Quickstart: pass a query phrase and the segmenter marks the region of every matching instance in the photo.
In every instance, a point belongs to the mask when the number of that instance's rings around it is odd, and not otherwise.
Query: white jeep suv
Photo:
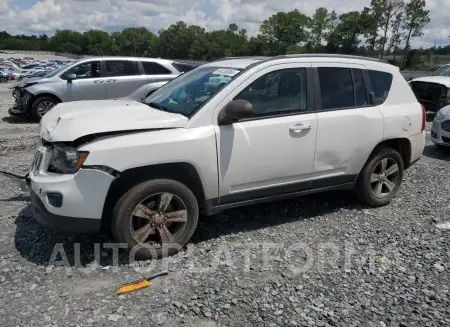
[[[425,113],[398,68],[380,61],[359,57],[335,55],[288,55],[269,58],[229,58],[208,63],[172,80],[149,96],[144,103],[127,100],[84,101],[58,104],[42,118],[40,129],[41,141],[27,178],[37,221],[55,228],[78,231],[95,231],[106,225],[110,227],[117,242],[127,243],[130,248],[138,247],[136,254],[143,258],[153,258],[173,254],[188,242],[195,230],[200,212],[210,215],[229,208],[324,191],[355,189],[359,199],[370,206],[380,206],[389,203],[398,191],[405,169],[420,158],[425,144]]]

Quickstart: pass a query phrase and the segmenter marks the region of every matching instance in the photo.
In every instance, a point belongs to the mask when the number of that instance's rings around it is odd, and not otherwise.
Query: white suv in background
[[[40,127],[41,141],[27,178],[37,221],[60,229],[82,231],[96,231],[103,225],[108,225],[118,243],[127,243],[130,248],[138,246],[137,254],[142,258],[153,258],[173,254],[188,242],[196,227],[200,211],[208,215],[230,208],[329,190],[355,190],[359,200],[371,206],[387,205],[398,191],[405,170],[421,157],[425,142],[425,112],[397,67],[368,58],[336,55],[288,55],[269,58],[231,58],[205,64],[167,83],[148,97],[143,103],[127,100],[105,101],[89,101],[59,104],[42,119]],[[210,83],[219,76],[221,83]]]

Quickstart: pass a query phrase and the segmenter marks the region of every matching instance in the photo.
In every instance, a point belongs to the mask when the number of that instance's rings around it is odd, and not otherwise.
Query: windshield
[[[188,117],[192,116],[200,107],[223,87],[236,77],[240,73],[241,69],[227,68],[221,67],[201,66],[172,80],[150,95],[144,102],[154,108],[184,115]]]
[[[447,65],[440,68],[433,73],[432,76],[450,76],[450,65]]]
[[[54,77],[55,76],[61,72],[69,66],[67,65],[68,64],[64,65],[54,70],[53,70],[49,73],[44,76],[46,78]]]

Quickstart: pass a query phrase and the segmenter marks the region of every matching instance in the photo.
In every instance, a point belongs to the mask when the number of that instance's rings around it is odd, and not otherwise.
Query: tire
[[[187,243],[192,236],[197,226],[199,214],[199,209],[196,197],[188,187],[181,183],[173,180],[165,179],[156,179],[144,182],[133,187],[120,198],[113,210],[111,227],[111,231],[116,241],[120,243],[126,243],[131,253],[135,258],[144,260],[161,258],[175,254]],[[162,222],[157,220],[162,218],[157,213],[157,207],[162,200],[161,193],[174,195],[169,202],[169,208],[162,215],[164,216],[174,212],[184,212],[185,222]],[[142,233],[143,240],[138,241],[137,232],[146,226],[153,230],[151,234],[145,238],[146,233]],[[142,208],[143,204],[147,210],[151,208],[151,212],[159,217],[148,219],[140,218],[143,215],[147,216],[147,211],[144,212],[137,207]],[[173,237],[169,243],[167,236],[166,242],[162,242],[162,231],[167,229]],[[165,228],[149,227],[150,223],[146,224],[148,220],[156,225],[168,224]],[[150,242],[149,239],[155,240],[159,239],[161,244],[157,246]],[[178,219],[174,217],[171,219]]]
[[[359,175],[355,190],[358,198],[362,203],[375,207],[383,206],[389,204],[395,196],[401,184],[404,172],[404,163],[400,154],[395,150],[388,147],[384,147],[373,153]],[[381,173],[383,164],[382,161],[386,163],[387,167],[386,172],[390,173],[390,167],[397,164],[398,172],[389,175]],[[372,182],[371,179],[376,175],[382,176]],[[387,178],[390,183],[384,180]],[[383,184],[380,189],[379,184]]]
[[[54,97],[48,96],[41,96],[43,97],[39,97],[32,103],[31,110],[31,115],[33,119],[37,122],[39,122],[42,118],[42,116],[46,113],[42,113],[41,105],[45,106],[47,103],[49,107],[50,106],[48,110],[47,111],[54,107],[58,102]]]

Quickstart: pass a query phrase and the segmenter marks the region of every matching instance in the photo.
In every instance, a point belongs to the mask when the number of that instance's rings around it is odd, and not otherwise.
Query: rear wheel
[[[371,157],[361,172],[357,182],[356,190],[359,200],[366,204],[373,206],[382,206],[390,203],[396,194],[401,184],[404,171],[404,164],[401,155],[395,150],[391,148],[382,148]]]
[[[43,96],[38,98],[33,102],[33,103],[31,107],[31,113],[32,117],[35,121],[39,122],[45,114],[53,108],[58,102],[54,97],[48,96]]]
[[[198,222],[199,210],[196,198],[192,192],[185,185],[173,180],[163,179],[155,179],[140,184],[133,187],[120,198],[113,211],[112,232],[117,242],[126,243],[137,259],[152,259],[164,257],[177,253],[189,240],[194,232]]]

